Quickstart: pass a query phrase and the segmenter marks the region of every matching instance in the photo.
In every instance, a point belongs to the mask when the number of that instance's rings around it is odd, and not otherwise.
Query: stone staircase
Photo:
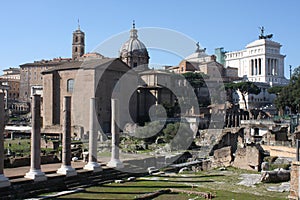
[[[67,177],[55,173],[47,174],[48,180],[41,182],[36,182],[23,178],[18,178],[10,180],[11,182],[11,186],[6,188],[0,188],[0,200],[13,199],[22,199],[36,197],[41,194],[78,189],[79,188],[84,188],[103,184],[107,183],[112,182],[117,179],[124,179],[133,176],[137,177],[146,175],[146,173],[140,173],[136,174],[128,173],[120,171],[110,168],[104,168],[103,171],[95,173],[81,169],[77,171],[77,176]]]

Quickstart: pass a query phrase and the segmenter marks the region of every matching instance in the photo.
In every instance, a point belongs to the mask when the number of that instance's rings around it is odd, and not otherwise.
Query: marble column
[[[31,108],[32,120],[31,141],[31,163],[30,170],[27,174],[26,172],[25,178],[32,179],[35,181],[43,181],[47,179],[45,175],[41,170],[41,156],[40,158],[41,150],[41,126],[40,107],[41,99],[40,95],[35,94],[32,98]]]
[[[7,177],[4,176],[4,131],[5,123],[4,125],[5,118],[4,101],[4,93],[0,93],[0,188],[6,187],[10,186],[10,183]]]
[[[119,128],[117,122],[119,122],[119,104],[117,99],[111,99],[111,124],[112,142],[112,146],[111,159],[108,163],[107,166],[117,168],[123,168],[124,166],[122,162],[120,161],[119,156]]]
[[[63,112],[63,122],[62,133],[63,137],[62,142],[62,162],[61,169],[60,167],[57,171],[58,174],[63,174],[67,176],[73,176],[77,175],[77,173],[75,169],[71,167],[71,98],[70,96],[66,96],[64,97]]]
[[[97,135],[98,133],[96,129],[97,117],[95,107],[95,103],[96,99],[95,98],[91,98],[90,101],[90,115],[89,124],[90,128],[89,133],[89,147],[88,162],[84,167],[84,169],[89,170],[91,170],[95,172],[102,171],[102,169],[98,162],[97,161]]]

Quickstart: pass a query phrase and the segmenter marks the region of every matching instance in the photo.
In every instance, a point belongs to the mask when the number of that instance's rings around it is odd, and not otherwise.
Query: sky
[[[249,1],[237,0],[211,0],[207,1],[201,0],[180,1],[170,0],[153,0],[149,1],[133,0],[122,1],[110,0],[103,1],[99,0],[88,0],[84,1],[74,0],[57,0],[33,1],[12,0],[1,2],[0,13],[0,71],[9,67],[17,67],[21,64],[43,59],[52,59],[58,57],[71,57],[72,32],[77,29],[79,19],[80,26],[86,36],[86,52],[91,52],[100,44],[121,33],[129,34],[134,19],[138,30],[148,27],[153,27],[176,31],[196,42],[200,43],[201,47],[206,48],[207,54],[214,54],[214,48],[223,47],[227,51],[243,50],[247,44],[257,39],[260,32],[259,27],[264,25],[266,34],[273,34],[273,40],[282,44],[281,54],[286,55],[285,62],[285,75],[289,79],[289,64],[294,68],[300,65],[298,49],[300,42],[300,10],[300,0],[253,0]],[[177,65],[181,58],[177,56],[167,54],[161,51],[150,51],[150,62],[171,65]],[[115,55],[104,55],[118,57],[117,49]],[[195,44],[191,49],[197,49]]]

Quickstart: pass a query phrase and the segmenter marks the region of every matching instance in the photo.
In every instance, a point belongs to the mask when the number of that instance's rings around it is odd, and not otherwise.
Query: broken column
[[[4,132],[5,123],[4,125],[5,118],[4,101],[4,93],[0,93],[0,188],[6,187],[10,186],[10,183],[7,177],[4,176],[4,134],[3,136]]]
[[[40,105],[41,99],[40,95],[35,94],[32,98],[31,108],[32,120],[31,141],[31,161],[30,170],[27,174],[26,172],[25,178],[33,179],[35,181],[43,181],[47,179],[45,175],[41,170],[41,159],[40,155],[41,151],[41,124],[40,109]]]
[[[293,161],[291,168],[290,177],[290,193],[288,197],[290,199],[299,199],[300,197],[300,191],[299,187],[300,179],[300,162],[298,161]]]
[[[97,133],[98,135],[96,128],[97,118],[95,108],[95,98],[91,98],[90,101],[90,120],[89,124],[90,128],[89,133],[89,147],[88,162],[84,167],[84,169],[88,170],[92,170],[95,172],[102,171],[102,169],[98,162],[97,161]]]
[[[63,119],[62,136],[63,134],[62,141],[62,163],[61,167],[57,171],[58,174],[63,174],[67,176],[73,176],[77,175],[77,173],[75,169],[71,167],[71,98],[70,96],[66,96],[64,97],[63,112]]]
[[[117,121],[118,123],[119,121],[119,107],[118,100],[116,99],[111,99],[111,124],[112,142],[112,146],[111,159],[108,163],[107,166],[117,168],[123,168],[124,166],[122,162],[120,161],[119,156],[119,129]]]

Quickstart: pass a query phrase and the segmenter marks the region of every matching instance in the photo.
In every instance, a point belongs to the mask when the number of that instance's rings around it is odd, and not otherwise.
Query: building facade
[[[238,76],[246,79],[253,82],[262,82],[267,83],[271,85],[284,85],[288,83],[287,79],[284,76],[284,61],[285,55],[281,55],[281,44],[270,39],[266,38],[262,38],[254,41],[248,44],[245,49],[238,51],[228,52],[224,55],[226,55],[226,67],[234,67],[238,69]]]
[[[172,79],[172,73],[166,71],[148,70],[149,57],[148,52],[145,46],[141,41],[137,39],[137,31],[134,26],[130,31],[130,38],[121,47],[120,58],[107,58],[98,53],[91,53],[85,54],[78,58],[47,69],[42,72],[43,88],[43,133],[53,132],[60,133],[61,129],[63,112],[63,100],[64,96],[72,96],[72,123],[73,133],[81,134],[89,132],[90,99],[95,97],[96,105],[95,109],[99,124],[97,130],[107,133],[110,132],[111,120],[111,98],[116,97],[120,98],[120,127],[124,126],[128,123],[143,123],[150,120],[149,110],[152,106],[165,103],[169,105],[174,105],[175,101],[175,97],[171,90],[167,89],[168,84],[172,84],[173,88],[175,83]],[[122,84],[122,79],[126,73],[126,84]],[[133,86],[131,95],[127,89]],[[137,70],[134,69],[143,66]]]
[[[20,82],[20,72],[19,68],[11,68],[3,70],[3,74],[4,75],[0,76],[0,80],[2,83],[2,85],[5,85],[9,87],[9,88],[6,95],[5,94],[5,98],[7,98],[8,102],[8,104],[10,104],[14,102],[19,100]]]
[[[43,76],[43,120],[44,132],[53,132],[57,126],[58,128],[58,133],[62,124],[63,110],[63,100],[65,96],[72,96],[72,115],[71,119],[73,130],[76,133],[76,128],[81,127],[84,132],[89,131],[90,101],[91,97],[96,99],[96,113],[103,132],[110,132],[111,112],[111,105],[110,101],[112,97],[112,93],[116,84],[123,74],[125,74],[130,68],[118,58],[96,58],[83,61],[78,61],[74,60],[63,64],[56,68],[49,69],[42,72]],[[118,90],[124,90],[125,84]],[[135,112],[131,114],[135,119]],[[99,126],[96,130],[101,130]]]
[[[223,82],[227,82],[235,80],[238,78],[237,73],[238,73],[238,69],[230,67],[226,68],[220,63],[217,61],[217,57],[214,55],[208,55],[205,48],[201,49],[198,43],[197,44],[197,48],[195,52],[190,55],[180,62],[178,66],[170,67],[168,67],[168,70],[177,73],[182,74],[188,72],[200,72],[205,74],[208,75],[210,80],[216,80],[220,81],[221,78]]]
[[[42,94],[41,93],[43,82],[43,77],[41,73],[44,70],[57,67],[63,63],[68,62],[72,59],[64,58],[55,58],[57,59],[50,60],[46,60],[36,61],[32,63],[28,63],[20,65],[20,101],[25,102],[30,102],[30,99],[33,94],[32,92],[37,91],[38,94]]]
[[[225,55],[226,67],[229,67],[238,69],[238,76],[244,80],[242,81],[247,81],[254,82],[262,91],[257,95],[250,94],[246,95],[246,103],[249,109],[259,109],[267,105],[273,104],[276,96],[273,94],[269,94],[267,90],[271,87],[277,85],[285,85],[289,82],[284,76],[284,61],[285,55],[281,54],[281,49],[282,45],[279,43],[271,40],[273,35],[264,35],[263,28],[261,34],[259,37],[259,39],[252,42],[247,45],[245,49],[238,51],[226,52]],[[237,92],[233,97],[235,101],[239,103],[240,107],[243,109],[245,108],[245,104],[239,92]]]

